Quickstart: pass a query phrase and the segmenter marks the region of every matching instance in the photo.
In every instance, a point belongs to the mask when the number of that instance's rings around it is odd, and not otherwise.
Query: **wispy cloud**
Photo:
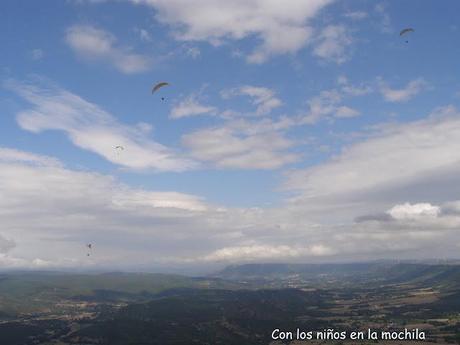
[[[276,131],[251,132],[251,124],[246,122],[246,129],[239,127],[232,126],[232,123],[227,123],[225,126],[199,130],[183,136],[182,141],[184,146],[188,148],[191,152],[192,157],[199,160],[212,163],[219,168],[248,169],[275,169],[298,160],[298,155],[287,152],[294,144],[292,141],[286,138],[280,133]]]
[[[201,104],[198,99],[198,95],[192,94],[187,97],[174,105],[170,113],[170,118],[176,119],[200,115],[211,115],[217,113],[217,108],[212,106]]]
[[[38,60],[42,60],[44,58],[45,54],[43,50],[38,48],[37,49],[33,49],[31,52],[31,57],[32,59],[37,61]]]
[[[339,86],[341,93],[346,96],[351,96],[355,97],[360,96],[364,96],[373,92],[374,88],[370,85],[365,83],[361,83],[356,85],[349,82],[348,78],[342,75],[338,77],[337,82]]]
[[[107,256],[119,258],[131,250],[129,242],[134,238],[141,242],[150,237],[153,243],[177,240],[182,236],[196,237],[199,233],[185,235],[189,231],[194,231],[198,217],[210,207],[200,198],[193,195],[169,191],[154,191],[129,187],[118,182],[112,177],[92,172],[71,170],[64,167],[61,163],[55,164],[54,159],[7,148],[0,148],[0,210],[2,221],[2,234],[0,238],[0,254],[15,248],[15,255],[23,256],[16,264],[35,266],[32,261],[36,259],[53,262],[56,266],[74,263],[74,267],[83,263],[75,259],[80,258],[85,243],[93,242],[101,255],[100,260],[104,261]],[[60,240],[59,245],[48,246],[45,238]],[[168,251],[164,248],[162,256]],[[17,239],[20,243],[14,246]],[[3,260],[0,256],[0,267]]]
[[[137,28],[137,26],[134,30],[139,36],[140,40],[146,42],[151,42],[152,40],[152,38],[148,30],[141,28]]]
[[[15,242],[0,235],[0,254],[2,254],[6,253],[15,247]]]
[[[246,85],[239,87],[221,91],[221,96],[225,99],[237,96],[250,96],[252,104],[256,107],[255,114],[259,116],[269,114],[273,110],[281,106],[282,102],[276,95],[274,91],[268,88],[264,87],[255,86]]]
[[[146,126],[129,126],[119,123],[117,119],[107,112],[96,105],[87,101],[76,95],[55,85],[46,84],[42,83],[38,85],[13,81],[9,81],[5,85],[32,104],[33,108],[18,113],[17,120],[22,129],[37,133],[47,130],[59,130],[65,132],[72,143],[81,148],[96,153],[111,162],[132,169],[149,169],[161,171],[180,171],[189,169],[194,166],[193,162],[180,156],[172,150],[160,144],[149,138],[149,133],[144,130]],[[116,154],[115,146],[124,146],[123,154]]]
[[[191,57],[191,58],[195,59],[199,58],[201,54],[201,50],[197,47],[190,47],[186,49],[186,55]]]
[[[148,70],[151,66],[151,59],[141,54],[133,53],[130,48],[119,45],[115,36],[107,31],[88,25],[76,25],[67,29],[65,39],[66,43],[71,47],[74,52],[83,58],[112,64],[116,69],[123,73],[130,74],[142,72]],[[144,32],[144,38],[146,37]]]
[[[334,254],[334,250],[331,248],[324,245],[313,245],[304,247],[284,245],[272,245],[254,244],[252,245],[246,245],[222,248],[211,253],[203,257],[202,260],[207,261],[214,261],[235,262],[261,260],[275,260],[304,257],[326,257]]]
[[[375,11],[380,18],[379,24],[380,31],[384,33],[389,34],[393,33],[394,31],[392,24],[391,18],[388,12],[386,3],[379,3],[374,6]]]
[[[241,40],[248,37],[254,37],[263,42],[247,55],[247,61],[251,63],[261,63],[267,60],[271,55],[288,54],[295,53],[306,46],[312,39],[312,29],[309,23],[322,9],[332,2],[332,0],[321,0],[301,1],[291,0],[280,2],[251,0],[243,2],[238,0],[231,0],[222,2],[216,1],[200,0],[191,2],[186,0],[130,0],[136,4],[144,4],[155,8],[157,20],[174,28],[176,39],[190,41],[206,41],[212,44],[217,45],[226,40]]]
[[[337,195],[354,192],[359,193],[376,189],[386,188],[388,196],[391,187],[395,193],[403,192],[402,184],[416,185],[420,179],[431,179],[436,174],[447,174],[458,169],[457,158],[457,152],[460,146],[460,123],[458,111],[453,106],[437,110],[429,119],[405,124],[391,125],[383,128],[379,133],[368,139],[348,147],[338,156],[324,164],[304,170],[291,173],[288,182],[288,187],[305,191],[306,195],[315,196],[332,194]],[[429,189],[430,193],[434,195],[433,189]],[[441,178],[437,183],[443,183]],[[411,194],[406,190],[407,196]]]
[[[356,117],[360,115],[360,113],[358,110],[351,108],[347,106],[340,106],[336,109],[335,113],[335,117],[340,118],[351,118]]]
[[[345,17],[350,19],[352,20],[356,20],[356,21],[364,19],[368,17],[368,13],[363,11],[349,11],[344,14]]]
[[[428,85],[426,81],[422,78],[418,78],[409,82],[405,87],[398,89],[394,89],[388,86],[387,83],[380,79],[380,91],[384,98],[386,100],[390,102],[405,102],[413,98],[419,93],[424,90],[425,90]]]
[[[342,104],[343,100],[347,97],[352,96],[361,96],[361,94],[350,93],[350,88],[354,87],[347,83],[340,88],[322,91],[319,95],[314,97],[307,101],[309,109],[305,116],[301,117],[300,122],[302,124],[313,124],[325,118],[351,118],[359,116],[361,114],[358,110]]]
[[[0,238],[0,249],[9,256],[0,255],[0,266],[15,267],[81,267],[92,265],[99,267],[151,267],[155,264],[237,262],[259,260],[325,260],[337,258],[381,257],[396,256],[423,257],[424,249],[430,248],[430,255],[437,251],[454,253],[460,240],[460,202],[447,202],[439,206],[433,203],[394,203],[382,209],[393,216],[391,222],[386,219],[336,223],[336,217],[345,206],[347,218],[355,214],[349,210],[351,200],[330,199],[309,198],[306,202],[289,202],[276,208],[264,209],[255,207],[235,209],[213,206],[198,196],[171,191],[161,192],[126,186],[112,177],[88,171],[71,170],[47,157],[3,147],[0,151],[0,215],[2,219],[2,234]],[[93,242],[98,254],[89,261],[85,256],[84,244]],[[354,212],[362,212],[369,209],[351,202]],[[319,210],[323,213],[322,224],[313,221]],[[376,206],[372,199],[367,198],[361,201]],[[332,182],[330,175],[323,178]],[[48,245],[51,239],[55,245]],[[308,183],[308,175],[304,180]]]
[[[55,158],[42,155],[38,155],[31,153],[14,149],[0,147],[0,163],[13,163],[32,164],[36,166],[47,166],[60,167],[61,163]]]
[[[336,63],[341,64],[348,60],[349,54],[347,48],[351,45],[353,41],[347,28],[343,25],[329,25],[322,30],[317,39],[317,43],[313,50],[313,54],[327,61],[331,61]]]

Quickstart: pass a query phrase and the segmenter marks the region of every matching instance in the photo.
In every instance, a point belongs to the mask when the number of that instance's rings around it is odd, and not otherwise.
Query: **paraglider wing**
[[[114,148],[117,155],[117,156],[120,155],[120,152],[124,151],[124,147],[119,145],[117,146],[114,147]]]
[[[152,94],[154,93],[161,88],[170,84],[166,82],[161,82],[157,84],[152,88]]]
[[[400,31],[400,36],[404,36],[402,35],[409,33],[409,32],[413,32],[416,31],[412,28],[406,28]]]
[[[92,244],[90,243],[91,244],[87,244],[86,246],[88,249],[87,256],[89,257],[92,253]]]

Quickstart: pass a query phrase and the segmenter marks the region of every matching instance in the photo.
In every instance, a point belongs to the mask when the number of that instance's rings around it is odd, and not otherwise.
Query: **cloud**
[[[207,162],[211,162],[216,166],[220,168],[261,169],[275,169],[287,164],[294,162],[298,159],[297,155],[286,151],[295,144],[287,139],[278,132],[274,131],[258,132],[251,133],[249,129],[246,131],[240,128],[228,124],[225,126],[199,130],[183,136],[182,141],[183,145],[191,151],[191,156],[196,159]],[[252,126],[246,122],[248,129]]]
[[[151,65],[150,59],[146,56],[132,52],[130,48],[118,45],[116,37],[107,31],[87,25],[75,25],[67,29],[65,39],[66,42],[74,52],[83,58],[112,64],[119,71],[126,74],[140,73],[149,69]]]
[[[277,108],[282,105],[282,101],[276,97],[275,92],[269,88],[246,85],[240,87],[222,91],[221,94],[224,99],[227,99],[236,96],[242,96],[240,95],[248,96],[252,99],[252,103],[256,108],[255,114],[259,116],[269,114],[272,110]]]
[[[367,13],[363,11],[349,11],[351,12],[346,12],[344,15],[345,17],[350,19],[352,20],[356,20],[356,21],[364,19],[368,17],[368,13]]]
[[[31,56],[33,60],[41,60],[43,59],[45,55],[43,50],[36,48],[38,49],[33,49],[31,53]]]
[[[386,212],[394,219],[398,220],[417,219],[421,217],[437,217],[441,211],[440,207],[431,205],[430,203],[417,203],[415,204],[406,203],[402,204],[396,205]]]
[[[325,60],[341,64],[348,60],[347,47],[351,45],[353,41],[347,29],[344,25],[329,25],[322,30],[317,39],[317,43],[313,50],[313,54]]]
[[[20,163],[39,165],[60,167],[61,163],[56,159],[48,156],[38,155],[30,153],[9,148],[4,148],[0,147],[0,163],[5,162],[22,162]]]
[[[139,190],[137,191],[127,188],[121,188],[118,192],[114,192],[112,200],[114,205],[120,208],[128,209],[155,208],[172,208],[193,211],[206,211],[206,206],[198,197],[176,192],[152,192]]]
[[[378,16],[380,17],[379,24],[378,23],[381,32],[384,33],[389,34],[393,33],[394,29],[393,29],[390,15],[388,13],[387,8],[387,4],[385,3],[380,3],[376,5],[375,5],[374,9]]]
[[[383,231],[384,228],[387,233],[412,233],[422,239],[428,239],[437,237],[454,239],[460,237],[460,233],[458,229],[460,225],[460,213],[454,211],[452,213],[450,208],[452,204],[459,204],[459,201],[448,201],[438,206],[434,204],[422,202],[397,204],[392,207],[383,213],[358,217],[357,221],[360,227],[364,223],[365,227],[369,227]],[[443,244],[447,247],[452,247],[447,244]]]
[[[312,39],[312,29],[309,22],[325,7],[333,1],[329,0],[313,0],[309,1],[291,0],[281,2],[254,0],[247,1],[231,0],[227,1],[201,0],[191,2],[186,0],[131,0],[132,3],[148,5],[156,10],[156,19],[160,22],[173,27],[176,39],[187,41],[205,41],[215,45],[220,44],[228,40],[240,40],[250,37],[255,38],[261,42],[247,58],[248,62],[255,63],[261,63],[267,60],[272,55],[295,53],[307,45]]]
[[[335,113],[335,117],[340,118],[351,118],[356,117],[360,115],[360,112],[354,109],[347,106],[341,106],[339,107],[338,107]]]
[[[347,79],[344,75],[338,77],[337,82],[340,88],[341,93],[346,96],[354,96],[354,97],[367,95],[373,92],[373,87],[370,85],[363,83],[357,84],[359,85],[354,85],[349,82],[348,77]]]
[[[359,111],[348,106],[340,105],[346,95],[342,90],[336,89],[322,91],[319,95],[312,98],[307,102],[309,109],[308,113],[301,119],[301,123],[308,124],[312,124],[316,123],[322,119],[330,117],[339,118],[352,118],[360,115]]]
[[[203,258],[204,261],[235,261],[239,262],[243,261],[266,260],[276,260],[309,256],[318,257],[328,256],[334,254],[334,251],[329,247],[322,245],[314,245],[307,247],[299,247],[284,245],[245,245],[247,246],[228,247],[217,250],[208,255]]]
[[[187,159],[181,157],[172,150],[150,139],[148,134],[145,130],[145,126],[129,126],[119,123],[116,118],[96,105],[85,100],[70,92],[53,85],[46,85],[42,84],[36,85],[10,81],[5,85],[32,104],[33,108],[19,112],[17,116],[17,121],[21,128],[34,133],[39,133],[46,130],[57,130],[65,132],[73,144],[83,149],[96,153],[111,162],[132,169],[149,169],[161,171],[182,171],[194,167],[194,163]],[[116,154],[114,148],[119,145],[125,148],[122,154]]]
[[[196,59],[200,57],[201,53],[200,49],[196,47],[189,47],[186,51],[186,55],[190,56],[191,58]]]
[[[36,260],[52,261],[54,265],[70,265],[77,266],[84,263],[76,259],[84,256],[84,243],[93,242],[102,262],[108,256],[113,258],[112,265],[129,252],[137,249],[131,244],[135,238],[139,245],[138,250],[142,248],[142,241],[151,241],[152,245],[149,250],[156,247],[160,238],[170,237],[169,242],[184,236],[199,236],[193,231],[205,226],[205,219],[198,220],[199,215],[207,211],[210,206],[197,196],[171,191],[154,191],[132,188],[117,181],[112,177],[91,172],[70,170],[64,167],[61,163],[55,165],[55,159],[30,153],[7,148],[0,148],[0,217],[2,221],[2,232],[16,242],[15,255],[21,259],[10,264],[37,266],[31,261]],[[13,247],[13,241],[0,236],[0,253],[4,253]],[[165,255],[167,249],[158,245],[158,251]],[[48,239],[59,241],[51,246]]]
[[[139,35],[139,39],[140,37],[141,41],[147,42],[151,42],[152,40],[152,38],[150,34],[147,30],[140,28],[141,29],[137,28],[135,30]]]
[[[454,107],[437,108],[427,119],[407,123],[386,125],[378,128],[365,139],[345,147],[340,154],[322,164],[304,169],[295,170],[288,173],[285,187],[299,194],[291,200],[296,207],[308,207],[311,213],[319,217],[332,213],[336,219],[342,221],[364,215],[382,212],[382,208],[389,209],[395,205],[403,205],[393,211],[404,209],[412,211],[421,207],[426,203],[455,200],[458,189],[460,166],[457,153],[460,148],[460,114]],[[425,200],[422,204],[419,200]]]
[[[152,265],[204,261],[213,262],[212,254],[229,246],[240,247],[247,241],[257,241],[268,248],[274,245],[272,240],[264,241],[263,237],[273,234],[273,215],[261,209],[230,209],[213,206],[197,196],[172,191],[160,192],[130,187],[109,176],[88,171],[71,170],[60,164],[43,165],[50,159],[31,153],[2,147],[0,154],[0,216],[2,220],[2,229],[9,238],[14,238],[17,244],[12,255],[8,257],[0,256],[0,266],[13,267],[120,267],[125,269],[147,267]],[[318,242],[305,248],[298,248],[299,255],[321,255],[328,252]],[[89,241],[97,254],[90,259],[86,258],[85,245]],[[281,238],[282,246],[295,246],[290,240]],[[5,249],[12,247],[0,237],[0,243]],[[23,157],[35,157],[35,164]],[[230,259],[238,259],[234,253]]]
[[[380,81],[380,91],[386,101],[393,102],[405,102],[411,99],[416,96],[419,92],[423,91],[427,87],[427,83],[421,78],[419,78],[409,82],[404,88],[400,89],[393,89],[388,86],[384,81]]]
[[[89,171],[70,170],[49,157],[7,148],[0,148],[0,214],[2,224],[0,266],[11,268],[43,268],[90,267],[102,269],[123,269],[150,270],[154,267],[169,267],[173,265],[189,265],[193,268],[205,264],[251,261],[256,260],[313,261],[396,257],[417,258],[436,255],[458,254],[460,215],[460,202],[448,202],[439,206],[441,213],[431,212],[438,206],[420,206],[419,202],[394,204],[385,210],[390,210],[399,205],[401,219],[390,222],[366,221],[359,223],[334,223],[334,211],[340,211],[334,203],[322,204],[320,199],[310,199],[308,204],[286,203],[275,208],[227,208],[210,204],[198,196],[171,191],[156,191],[128,186],[109,176]],[[312,206],[319,206],[326,214],[320,223],[313,222]],[[97,255],[87,259],[85,246],[89,241]]]
[[[176,119],[200,115],[212,115],[217,112],[217,108],[210,106],[204,105],[198,102],[196,95],[192,94],[179,102],[179,103],[174,105],[172,109],[170,114],[170,118]]]
[[[16,246],[14,245],[16,245],[14,241],[7,239],[0,235],[0,255],[8,252]]]

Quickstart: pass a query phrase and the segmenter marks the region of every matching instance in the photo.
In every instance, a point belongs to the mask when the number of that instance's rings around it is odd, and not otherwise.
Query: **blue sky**
[[[355,260],[393,257],[412,258],[443,256],[456,257],[460,243],[457,225],[456,172],[460,144],[456,134],[460,99],[458,1],[388,2],[322,0],[273,2],[267,1],[165,0],[69,1],[3,1],[0,7],[1,63],[0,116],[0,150],[4,228],[0,228],[0,253],[3,267],[114,267],[123,259],[127,267],[194,265],[260,260],[308,261]],[[100,256],[90,259],[78,257],[86,242],[94,242]],[[153,95],[150,88],[161,80],[171,83]],[[400,37],[399,31],[409,26],[416,30]]]

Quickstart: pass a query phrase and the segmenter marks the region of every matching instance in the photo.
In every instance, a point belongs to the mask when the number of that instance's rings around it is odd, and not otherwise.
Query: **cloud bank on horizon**
[[[441,10],[433,3],[424,3],[415,16],[409,4],[314,0],[265,1],[167,0],[85,1],[31,3],[28,11],[9,2],[1,5],[13,20],[0,20],[5,54],[1,56],[0,127],[0,268],[96,268],[143,269],[202,266],[255,261],[311,262],[350,260],[460,258],[460,113],[459,82],[455,77],[459,51],[448,42],[459,35],[454,15],[460,8],[454,1]],[[398,36],[399,28],[409,25],[417,28],[408,44]],[[171,84],[152,95],[150,87],[160,80]],[[86,257],[85,243],[94,243],[94,256]],[[44,27],[40,12],[37,8],[50,14]]]

